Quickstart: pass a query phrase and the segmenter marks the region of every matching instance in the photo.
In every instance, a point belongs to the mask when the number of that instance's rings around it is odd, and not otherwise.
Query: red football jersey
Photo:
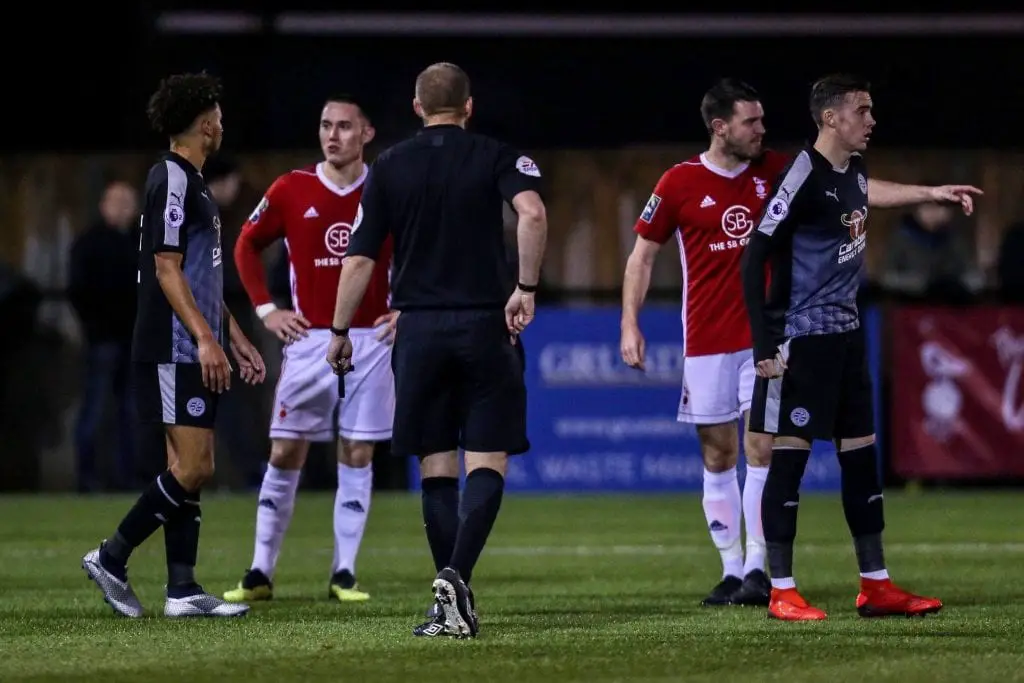
[[[360,205],[362,190],[368,171],[367,167],[354,183],[346,187],[336,186],[325,174],[321,165],[293,171],[279,177],[270,187],[243,227],[235,249],[235,257],[241,281],[255,307],[272,301],[259,253],[278,239],[284,238],[290,265],[290,278],[293,307],[308,319],[314,328],[328,328],[332,325],[341,267]],[[370,284],[352,323],[352,328],[369,328],[379,316],[389,312],[390,294],[389,283],[391,259],[391,241],[389,237],[377,261]]]
[[[683,280],[683,309],[682,313],[685,355],[689,357],[736,352],[753,347],[744,300],[740,270],[741,255],[775,181],[788,162],[788,156],[767,149],[759,159],[729,171],[713,166],[704,154],[670,168],[660,178],[634,229],[641,237],[663,244],[675,233],[679,245]]]

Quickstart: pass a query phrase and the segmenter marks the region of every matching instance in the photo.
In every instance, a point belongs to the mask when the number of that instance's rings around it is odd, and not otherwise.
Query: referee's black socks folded
[[[435,565],[435,569],[438,573],[449,564],[454,548],[459,526],[459,481],[457,477],[427,477],[421,481],[422,512],[427,539]]]
[[[460,576],[466,583],[470,582],[473,570],[485,546],[501,506],[505,481],[503,476],[495,470],[487,468],[477,468],[467,475],[459,512],[460,523],[453,553],[448,564],[459,572]]]
[[[762,496],[762,523],[766,545],[770,575],[775,579],[793,577],[793,546],[796,535],[800,485],[810,454],[809,448],[774,447],[772,451],[772,459]]]
[[[838,453],[842,473],[841,491],[844,513],[853,540],[860,573],[876,572],[885,569],[884,555],[881,536],[884,529],[884,517],[882,489],[877,467],[876,445],[872,444]]]

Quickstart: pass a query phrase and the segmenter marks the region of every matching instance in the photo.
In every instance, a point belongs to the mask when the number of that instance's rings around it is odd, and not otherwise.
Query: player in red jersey
[[[747,462],[745,485],[741,493],[736,470],[739,450],[738,419],[748,416],[755,376],[750,329],[745,308],[739,264],[743,249],[774,181],[788,161],[786,155],[762,148],[763,110],[756,90],[739,81],[725,78],[704,94],[700,111],[711,138],[707,151],[664,172],[634,228],[638,236],[624,273],[621,351],[624,362],[633,367],[644,368],[645,342],[637,318],[648,289],[655,257],[663,244],[674,235],[679,245],[683,278],[684,379],[677,420],[696,425],[704,461],[703,508],[712,539],[722,557],[723,577],[701,604],[708,605],[768,605],[770,584],[764,568],[766,550],[761,521],[761,497],[771,458],[772,438],[744,430],[744,450]],[[741,519],[746,523],[746,554],[741,540]]]
[[[354,352],[354,370],[346,376],[345,396],[339,400],[338,379],[323,362],[330,341],[335,299],[343,259],[353,227],[357,222],[363,185],[369,171],[363,160],[364,146],[372,140],[375,132],[363,109],[348,96],[328,99],[322,111],[319,136],[325,161],[281,176],[273,183],[244,226],[234,250],[241,280],[266,327],[286,343],[270,429],[272,444],[270,460],[258,498],[255,551],[252,565],[236,589],[224,593],[227,601],[249,601],[271,599],[274,572],[283,538],[291,519],[301,471],[311,442],[329,441],[340,435],[338,450],[338,486],[334,509],[335,552],[328,594],[341,601],[366,600],[370,596],[357,587],[354,566],[370,506],[374,444],[391,438],[394,408],[394,383],[390,362],[396,312],[389,311],[389,254],[380,259],[351,330]],[[278,239],[285,241],[290,264],[290,278],[294,310],[277,309],[270,297],[260,253]]]

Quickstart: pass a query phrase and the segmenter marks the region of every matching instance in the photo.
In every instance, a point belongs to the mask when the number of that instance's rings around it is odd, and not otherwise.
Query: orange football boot
[[[935,598],[921,596],[910,593],[898,587],[889,579],[876,580],[861,578],[861,588],[856,600],[857,611],[861,617],[912,616],[922,616],[939,612],[944,604]]]
[[[785,621],[808,621],[825,620],[827,616],[825,612],[808,604],[795,588],[783,589],[772,588],[768,611],[769,617]]]

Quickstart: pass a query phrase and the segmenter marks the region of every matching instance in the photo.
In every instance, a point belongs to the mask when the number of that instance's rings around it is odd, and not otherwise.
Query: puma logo
[[[835,188],[831,191],[825,190],[825,196],[833,198],[838,204],[839,200],[837,193],[837,188]]]

